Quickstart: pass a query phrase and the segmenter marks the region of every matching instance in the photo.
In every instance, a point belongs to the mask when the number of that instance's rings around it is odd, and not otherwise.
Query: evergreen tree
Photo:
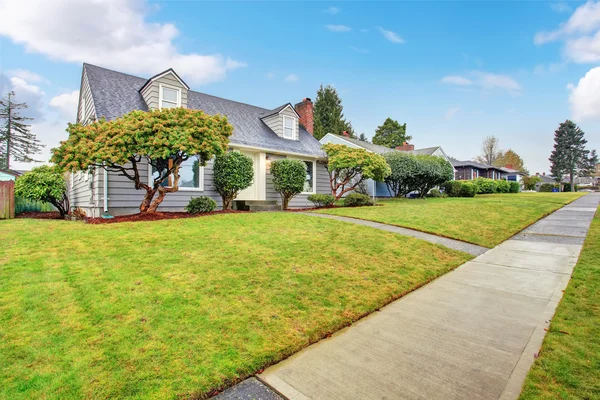
[[[551,163],[551,173],[559,183],[565,174],[569,175],[571,191],[574,191],[574,178],[579,175],[584,175],[588,173],[590,169],[589,165],[591,161],[589,156],[590,152],[585,147],[587,140],[584,138],[585,134],[574,122],[568,120],[560,124],[558,129],[555,131],[554,144],[554,148],[549,159]]]
[[[32,155],[40,152],[43,146],[33,133],[30,132],[30,125],[26,122],[33,119],[21,116],[20,111],[28,108],[27,103],[17,103],[14,101],[15,93],[10,91],[4,98],[0,99],[0,161],[6,169],[10,169],[10,162],[13,160],[23,162],[40,162],[31,158]]]
[[[402,146],[406,142],[410,141],[412,137],[407,135],[406,130],[406,124],[400,124],[399,122],[388,117],[381,126],[377,127],[375,134],[372,140],[373,144],[375,144],[391,148]]]
[[[319,140],[328,133],[340,135],[346,130],[350,137],[354,137],[354,132],[351,123],[344,119],[342,102],[335,88],[330,85],[324,87],[321,85],[317,93],[313,114],[314,122],[314,137]]]
[[[364,133],[361,133],[358,139],[361,141],[366,142],[368,142],[368,139]]]

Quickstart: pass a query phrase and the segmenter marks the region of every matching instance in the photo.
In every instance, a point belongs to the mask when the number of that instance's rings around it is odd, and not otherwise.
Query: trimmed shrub
[[[289,201],[295,196],[303,191],[307,174],[307,168],[305,162],[295,159],[285,158],[276,160],[271,163],[270,171],[272,176],[274,190],[280,194],[282,201],[282,205],[284,210],[288,209]]]
[[[542,192],[552,192],[555,187],[558,187],[554,184],[550,183],[544,183],[540,185],[540,187],[539,191]]]
[[[327,207],[333,205],[335,201],[335,197],[333,195],[327,194],[311,194],[313,195],[309,195],[307,199],[313,203],[315,207]]]
[[[386,160],[392,172],[384,180],[391,194],[395,197],[399,197],[404,196],[412,192],[418,192],[421,198],[425,197],[428,192],[433,188],[452,178],[454,173],[451,164],[441,157],[428,155],[416,155],[399,152],[391,152],[383,154]]]
[[[460,193],[462,185],[462,182],[458,180],[454,180],[452,181],[448,181],[446,182],[442,185],[445,193],[447,195],[450,197],[460,197]]]
[[[201,197],[196,197],[191,199],[185,209],[188,213],[195,214],[206,213],[214,211],[217,207],[217,203],[212,199],[208,197],[204,196],[199,196]]]
[[[344,206],[348,207],[363,206],[371,206],[374,204],[373,203],[372,199],[368,196],[363,194],[357,193],[352,193],[348,195],[347,195],[344,200]]]
[[[477,194],[491,194],[496,193],[497,187],[497,181],[487,178],[478,178],[473,181],[477,187]]]
[[[16,180],[14,190],[14,195],[34,201],[48,202],[55,206],[59,211],[61,216],[65,216],[69,210],[69,200],[67,194],[67,184],[64,174],[58,167],[44,166],[39,166],[24,174]]]
[[[509,189],[509,193],[516,193],[520,192],[520,190],[521,186],[519,182],[514,181],[510,181],[509,184],[510,185]]]
[[[503,180],[499,180],[497,181],[496,182],[496,192],[499,193],[509,193],[510,189],[510,185],[509,181]]]
[[[237,196],[240,191],[247,188],[251,185],[254,178],[254,173],[253,160],[249,157],[237,151],[232,151],[216,157],[213,168],[213,183],[216,190],[221,196],[223,201],[223,209],[228,210],[232,208],[233,201]]]
[[[460,197],[474,197],[477,193],[477,186],[475,183],[467,182],[462,182],[461,184],[460,193]]]
[[[426,197],[432,198],[436,198],[447,197],[444,193],[442,193],[437,189],[435,188],[430,190]]]
[[[563,192],[570,192],[571,190],[570,183],[568,183],[563,185]],[[577,192],[579,188],[578,185],[575,184],[574,186],[575,188],[575,192]]]

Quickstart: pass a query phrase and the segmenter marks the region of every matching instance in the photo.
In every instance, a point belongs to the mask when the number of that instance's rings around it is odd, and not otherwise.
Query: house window
[[[295,119],[293,118],[284,116],[283,118],[284,124],[283,134],[284,138],[293,139],[294,139],[295,135]]]
[[[200,165],[198,157],[191,157],[182,163],[179,170],[179,190],[185,191],[186,190],[192,190],[203,191],[204,187],[204,167]],[[160,170],[165,171],[172,166],[172,160],[168,160],[168,163],[158,169],[154,166],[151,166],[151,173],[152,181],[158,177]],[[173,184],[173,175],[168,175],[160,184],[160,186],[169,187]]]
[[[314,161],[304,161],[306,165],[307,169],[303,192],[306,193],[315,193],[315,168]]]
[[[159,85],[160,96],[159,103],[159,109],[168,108],[172,108],[181,106],[181,90],[161,85]]]

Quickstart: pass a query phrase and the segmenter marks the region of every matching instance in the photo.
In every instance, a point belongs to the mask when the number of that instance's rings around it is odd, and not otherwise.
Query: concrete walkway
[[[269,368],[258,378],[289,399],[513,399],[517,398],[526,375],[542,342],[544,334],[578,258],[583,240],[600,199],[600,194],[592,194],[579,199],[532,226],[522,233],[416,291],[385,307],[381,310],[326,339]]]
[[[477,256],[486,252],[488,248],[465,242],[435,235],[407,228],[398,227],[393,225],[347,217],[315,213],[304,212],[300,214],[310,216],[331,219],[366,226],[377,229],[413,237],[430,242],[442,245],[449,248],[465,252]]]

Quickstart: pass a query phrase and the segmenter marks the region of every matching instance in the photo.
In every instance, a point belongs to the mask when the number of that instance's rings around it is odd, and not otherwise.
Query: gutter
[[[114,217],[108,213],[108,174],[107,169],[103,168],[104,173],[103,176],[103,207],[104,211],[102,215],[102,219],[103,218],[109,219]]]

